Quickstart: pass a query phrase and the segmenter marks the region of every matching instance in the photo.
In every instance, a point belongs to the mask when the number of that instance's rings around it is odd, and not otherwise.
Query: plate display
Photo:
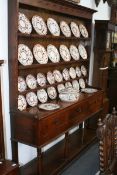
[[[53,73],[54,77],[56,81],[56,82],[60,82],[64,80],[63,79],[61,72],[58,70],[54,70]]]
[[[19,95],[18,98],[18,109],[21,111],[25,110],[27,106],[27,103],[25,97],[23,95]]]
[[[49,83],[50,84],[54,84],[55,83],[55,79],[53,74],[50,70],[48,73],[47,71],[47,79]]]
[[[70,79],[69,71],[66,67],[65,69],[63,69],[62,73],[63,77],[66,81]]]
[[[82,89],[82,92],[89,93],[93,93],[99,91],[97,89],[91,88],[86,88]]]
[[[77,61],[77,59],[78,61],[80,57],[79,54],[77,47],[74,45],[70,45],[70,53],[73,59]]]
[[[69,50],[67,47],[68,46],[62,45],[60,45],[59,51],[60,49],[60,54],[63,60],[66,61],[66,62],[71,60],[71,58]]]
[[[47,21],[47,25],[49,30],[52,35],[56,36],[60,36],[60,29],[58,23],[52,18],[48,18]]]
[[[76,77],[76,72],[74,68],[72,66],[69,70],[70,77],[73,79],[77,78]]]
[[[79,27],[81,33],[84,38],[88,38],[89,34],[88,36],[88,32],[86,28],[83,24],[80,24]]]
[[[85,87],[85,83],[84,79],[80,78],[79,80],[79,84],[82,89],[86,88]]]
[[[65,84],[65,88],[72,88],[72,86],[71,82],[66,82]]]
[[[18,61],[24,66],[32,65],[33,61],[33,56],[31,51],[28,46],[27,46],[23,44],[19,44],[18,47]]]
[[[42,45],[38,44],[36,44],[33,48],[33,52],[34,56],[38,63],[42,64],[46,64],[48,61],[48,56],[46,50]]]
[[[44,74],[42,73],[38,73],[37,76],[37,81],[40,87],[41,86],[42,87],[46,85],[46,78]]]
[[[79,44],[78,48],[80,56],[84,59],[87,59],[87,52],[85,48],[82,44]]]
[[[88,75],[87,74],[87,70],[85,66],[83,64],[81,67],[81,71],[84,76]]]
[[[80,37],[80,31],[78,26],[75,22],[71,22],[70,27],[71,25],[71,30],[74,36],[78,38]]]
[[[81,77],[81,71],[79,67],[77,65],[76,70],[76,75],[79,77]]]
[[[49,98],[53,100],[56,99],[57,95],[56,89],[53,87],[49,87],[48,86],[47,91]]]
[[[71,31],[69,26],[65,21],[61,21],[60,23],[60,27],[62,32],[64,36],[69,37],[71,37]]]
[[[19,12],[18,23],[18,30],[22,33],[26,34],[30,34],[32,31],[32,26],[29,20],[26,16],[25,14]]]
[[[27,86],[31,89],[35,89],[37,86],[37,82],[35,78],[32,74],[28,74],[30,75],[27,75],[26,80]]]
[[[37,105],[38,104],[38,100],[36,94],[34,92],[30,92],[26,94],[26,98],[27,102],[29,105],[29,106],[33,107]]]
[[[46,93],[45,89],[41,89],[37,91],[37,95],[38,99],[41,103],[43,103],[47,102],[48,98],[47,91]]]
[[[79,84],[77,80],[73,80],[72,83],[73,88],[77,90],[78,90],[79,93]]]
[[[65,88],[64,84],[59,84],[57,87],[58,92],[59,92],[60,94],[61,90],[65,89]]]
[[[27,88],[27,86],[24,78],[20,76],[18,76],[18,91],[20,92],[24,92]]]
[[[54,63],[56,63],[60,61],[60,57],[59,53],[57,49],[54,45],[50,44],[47,46],[47,53],[50,60]]]
[[[39,105],[39,108],[45,110],[49,111],[59,109],[60,107],[60,105],[52,103],[47,103]]]
[[[47,27],[45,22],[43,18],[39,16],[36,15],[32,17],[32,23],[33,27],[38,34],[41,35],[46,35],[47,33]]]

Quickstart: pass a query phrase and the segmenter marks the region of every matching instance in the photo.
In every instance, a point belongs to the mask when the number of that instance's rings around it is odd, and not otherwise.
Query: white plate
[[[74,68],[72,66],[69,70],[70,77],[73,79],[77,78],[76,77],[76,72]]]
[[[66,67],[65,69],[63,69],[62,73],[63,77],[66,81],[70,79],[69,71]]]
[[[28,46],[27,46],[23,44],[19,44],[18,47],[18,61],[24,66],[32,65],[33,61],[33,56],[31,51]]]
[[[81,77],[81,71],[79,67],[77,65],[76,70],[76,75],[79,77]]]
[[[81,90],[83,91],[81,92],[89,93],[93,93],[99,91],[97,89],[91,88],[86,88]]]
[[[82,89],[86,88],[85,87],[85,83],[84,79],[80,78],[79,80],[79,84]]]
[[[61,90],[65,89],[65,88],[64,84],[59,84],[57,87],[58,92],[59,92],[60,94]]]
[[[77,47],[74,45],[70,45],[70,53],[73,59],[77,61],[77,59],[78,61],[80,57],[79,54]]]
[[[53,87],[49,87],[48,86],[47,91],[49,98],[53,100],[56,99],[57,95],[56,89]]]
[[[71,25],[71,30],[74,36],[78,38],[80,37],[80,33],[78,25],[74,22],[71,22],[70,27]]]
[[[39,108],[45,110],[49,111],[59,109],[60,107],[60,105],[51,103],[47,103],[39,105]]]
[[[31,74],[29,74],[28,76],[27,74],[26,80],[27,86],[31,89],[35,89],[37,86],[37,82],[35,77]]]
[[[73,80],[72,83],[73,88],[77,90],[78,90],[79,93],[79,84],[77,80]]]
[[[46,89],[41,89],[37,91],[37,95],[38,99],[41,103],[46,103],[48,99],[48,96],[46,91],[44,90]]]
[[[63,34],[64,35],[67,37],[71,37],[71,31],[69,26],[65,21],[61,21],[60,23],[60,27]]]
[[[18,76],[18,91],[20,92],[24,92],[27,88],[27,86],[24,78],[20,76]]]
[[[37,76],[37,81],[40,87],[41,86],[42,87],[46,85],[46,78],[44,74],[42,73],[38,73]]]
[[[83,24],[80,24],[79,27],[81,33],[84,38],[88,38],[89,34],[88,36],[88,32],[86,28]]]
[[[26,16],[25,14],[19,12],[18,25],[18,29],[21,33],[30,34],[32,31],[32,26],[29,20]]]
[[[33,52],[34,56],[38,63],[42,64],[46,64],[48,61],[48,56],[46,50],[42,45],[38,44],[36,44],[33,48]]]
[[[47,33],[47,27],[45,22],[42,17],[35,15],[34,17],[33,15],[32,22],[33,26],[36,32],[40,35],[46,35]]]
[[[58,23],[52,18],[48,18],[47,21],[47,25],[49,30],[52,35],[56,36],[60,36],[60,29]]]
[[[71,82],[66,82],[65,84],[65,88],[72,88],[72,86]]]
[[[25,110],[27,106],[27,103],[25,97],[23,95],[19,95],[18,98],[18,109],[21,111]]]
[[[66,61],[66,62],[71,60],[71,58],[69,50],[67,47],[68,46],[62,45],[60,45],[59,51],[60,49],[60,54],[63,60]]]
[[[85,66],[83,64],[81,67],[81,71],[84,76],[88,75],[87,74],[87,70]]]
[[[54,77],[57,82],[59,82],[63,81],[63,78],[61,72],[58,70],[54,70],[53,73]]]
[[[82,44],[79,44],[78,48],[80,56],[84,59],[87,59],[87,52],[85,48]]]
[[[27,102],[29,105],[29,106],[33,107],[37,105],[38,104],[38,100],[36,94],[34,92],[30,92],[26,94],[26,98]]]
[[[55,83],[55,79],[53,74],[50,70],[48,73],[47,71],[47,79],[49,83],[50,84],[54,84]]]
[[[57,49],[54,45],[50,44],[47,46],[47,53],[50,60],[54,63],[56,63],[60,61],[60,57],[59,53]]]

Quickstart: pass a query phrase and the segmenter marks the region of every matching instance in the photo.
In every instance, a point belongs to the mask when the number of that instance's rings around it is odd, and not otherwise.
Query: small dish
[[[60,54],[63,60],[67,62],[71,60],[71,58],[69,50],[67,47],[68,46],[62,45],[60,45],[59,51],[60,49]]]
[[[88,38],[89,35],[87,30],[85,26],[83,24],[79,24],[79,28],[81,33],[84,38]]]
[[[83,64],[81,67],[81,71],[84,76],[88,75],[87,74],[87,70],[85,66]]]
[[[62,32],[64,36],[69,37],[71,37],[71,31],[69,26],[65,21],[61,21],[60,23],[60,27]]]
[[[87,52],[85,48],[82,44],[79,44],[78,48],[80,56],[84,59],[87,59]]]
[[[65,88],[64,84],[59,84],[57,87],[58,92],[59,92],[60,94],[61,90],[65,89]]]
[[[81,71],[79,67],[77,65],[76,70],[76,75],[79,77],[81,77]]]
[[[60,57],[59,53],[57,49],[54,45],[50,44],[47,46],[47,53],[50,60],[54,63],[58,63],[60,61]]]
[[[53,73],[54,77],[56,81],[56,82],[60,82],[64,80],[63,79],[61,72],[58,70],[54,70]]]
[[[47,71],[47,79],[49,83],[50,85],[51,83],[51,85],[55,83],[55,79],[53,74],[50,70],[48,73]]]
[[[27,103],[25,97],[23,95],[19,95],[18,98],[18,109],[21,111],[25,110],[27,106]]]
[[[74,68],[72,66],[69,70],[69,74],[72,79],[75,79],[76,77],[76,72]]]
[[[62,74],[64,79],[67,81],[70,79],[69,71],[66,67],[64,70],[63,68]]]
[[[39,105],[39,108],[45,110],[49,111],[56,110],[60,108],[60,105],[52,103],[47,103]]]
[[[98,91],[97,89],[91,88],[86,88],[82,89],[82,92],[89,93],[94,93]]]
[[[80,78],[79,80],[79,84],[82,89],[86,88],[85,87],[85,83],[84,79]]]
[[[26,98],[27,102],[29,105],[29,106],[33,107],[37,105],[38,104],[38,100],[36,94],[34,92],[30,92],[26,94]]]
[[[80,89],[79,84],[77,80],[73,80],[72,83],[73,88],[77,90],[78,90],[79,93],[79,87]]]
[[[47,21],[47,25],[49,30],[52,35],[56,36],[60,36],[60,29],[58,23],[56,22],[57,21],[52,18],[48,18]]]
[[[27,86],[31,89],[35,89],[37,86],[37,82],[35,78],[32,74],[28,74],[30,75],[27,75],[26,80]]]
[[[72,88],[72,86],[71,82],[66,82],[65,84],[65,88]]]
[[[80,57],[79,54],[77,47],[74,45],[70,45],[70,53],[73,59],[77,61],[77,59],[78,61]]]
[[[41,86],[42,87],[46,85],[46,78],[44,74],[42,73],[38,73],[37,76],[37,81],[40,87]]]
[[[75,22],[71,22],[70,27],[71,25],[71,30],[74,36],[78,38],[80,38],[80,31],[78,26]]]
[[[55,88],[51,86],[52,87],[48,87],[47,90],[47,91],[49,98],[53,100],[56,99],[57,95],[56,89]]]
[[[41,89],[37,91],[37,95],[38,99],[41,103],[46,103],[48,99],[48,96],[46,91],[44,90],[46,89]]]
[[[18,90],[19,92],[23,92],[27,89],[27,85],[25,79],[23,77],[19,76],[18,77]]]

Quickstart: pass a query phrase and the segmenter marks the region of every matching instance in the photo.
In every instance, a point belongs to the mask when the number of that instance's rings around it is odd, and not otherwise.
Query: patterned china
[[[37,105],[38,104],[38,100],[36,94],[34,92],[30,92],[26,94],[26,98],[27,102],[29,105],[29,106],[33,107]]]
[[[33,52],[34,56],[38,63],[42,64],[46,64],[48,61],[48,56],[46,50],[42,45],[38,44],[36,44],[33,48]]]
[[[84,76],[88,75],[87,74],[87,70],[85,66],[83,64],[81,67],[81,71]]]
[[[55,79],[53,74],[50,70],[48,73],[47,71],[47,79],[49,83],[50,84],[54,84],[55,83]]]
[[[86,88],[85,87],[85,83],[84,79],[80,78],[79,80],[79,84],[82,89]]]
[[[71,58],[69,50],[67,47],[68,46],[62,45],[60,45],[60,48],[59,48],[62,59],[67,62],[71,60]]]
[[[85,48],[82,44],[79,44],[78,48],[80,56],[84,59],[87,59],[87,52]]]
[[[25,110],[27,106],[27,103],[25,97],[23,95],[19,95],[18,98],[18,109],[21,111]]]
[[[63,79],[61,72],[58,70],[54,70],[53,73],[54,77],[56,81],[56,82],[60,82],[64,80]]]
[[[42,87],[46,85],[46,78],[44,74],[42,73],[38,73],[37,76],[37,81],[40,87],[41,86]]]
[[[93,93],[99,91],[97,89],[91,88],[86,88],[82,89],[82,92],[89,93]]]
[[[70,77],[73,79],[77,78],[76,77],[76,72],[74,68],[72,66],[69,70]]]
[[[69,26],[65,21],[61,21],[60,23],[60,27],[63,34],[64,35],[67,37],[71,37],[71,31]]]
[[[49,87],[48,86],[47,91],[49,98],[53,100],[56,99],[57,95],[56,89],[53,87]]]
[[[18,30],[22,33],[26,34],[30,34],[32,31],[32,26],[29,20],[26,16],[25,14],[19,12],[18,25]]]
[[[27,85],[24,78],[20,76],[18,76],[18,90],[19,92],[23,92],[27,89]]]
[[[60,57],[59,53],[57,49],[54,45],[50,44],[47,46],[47,53],[50,60],[54,63],[56,63],[60,61]]]
[[[65,69],[63,69],[62,73],[63,77],[66,81],[70,79],[69,71],[66,67]]]
[[[79,67],[77,65],[76,70],[76,75],[79,77],[81,77],[81,71]]]
[[[46,89],[41,89],[37,91],[37,95],[38,99],[41,103],[46,103],[48,99],[48,96],[46,91],[44,90]]]
[[[88,38],[89,34],[88,36],[88,32],[86,28],[83,24],[80,24],[79,27],[81,33],[84,38]]]
[[[27,86],[31,89],[35,89],[37,86],[37,82],[34,76],[30,74],[28,76],[27,74],[26,80]]]
[[[80,57],[79,54],[77,47],[74,45],[70,45],[70,53],[73,59],[77,61],[77,59],[78,61]]]
[[[46,35],[47,33],[47,27],[45,22],[42,17],[36,15],[32,17],[32,24],[36,32],[40,35]]]
[[[47,21],[47,25],[49,30],[52,35],[56,36],[60,36],[60,29],[58,23],[52,18],[48,18]]]
[[[60,94],[61,90],[65,89],[65,88],[64,84],[59,84],[57,87],[58,92],[59,92]]]
[[[52,103],[46,103],[44,104],[40,104],[39,107],[41,109],[49,111],[59,109],[60,107],[60,105]]]
[[[65,88],[72,88],[72,86],[71,82],[66,82],[65,84]]]
[[[78,25],[74,22],[71,22],[70,27],[71,25],[71,30],[74,36],[78,38],[80,37],[80,33]]]
[[[79,93],[79,84],[77,80],[73,80],[72,83],[73,88],[77,90],[78,90]]]
[[[24,66],[32,65],[33,61],[33,56],[31,51],[28,46],[27,46],[23,44],[19,44],[18,47],[18,61]]]

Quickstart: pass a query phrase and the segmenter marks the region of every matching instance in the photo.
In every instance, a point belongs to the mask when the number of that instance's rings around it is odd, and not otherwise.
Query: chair
[[[103,121],[100,118],[98,124],[97,134],[99,141],[99,149],[100,167],[100,174],[103,175],[117,175],[117,112],[114,107],[113,110],[112,114],[107,114]]]

